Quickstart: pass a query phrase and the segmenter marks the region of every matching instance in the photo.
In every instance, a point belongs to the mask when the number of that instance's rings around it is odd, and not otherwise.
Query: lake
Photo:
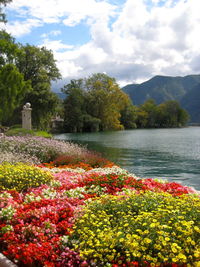
[[[193,186],[195,189],[200,190],[200,127],[190,127],[186,128],[166,129],[142,129],[118,131],[91,133],[73,133],[59,134],[54,136],[56,139],[60,139],[76,143],[87,146],[89,150],[94,150],[102,153],[103,156],[138,176],[147,178],[163,178],[172,181],[178,182],[189,186]]]

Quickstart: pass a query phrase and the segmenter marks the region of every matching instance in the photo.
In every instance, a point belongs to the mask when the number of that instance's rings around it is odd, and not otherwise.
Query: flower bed
[[[116,166],[101,168],[82,169],[83,165],[74,169],[65,166],[61,168],[55,167],[47,168],[48,164],[40,166],[49,178],[49,171],[54,179],[48,180],[48,184],[43,184],[37,187],[31,187],[26,190],[21,191],[19,186],[17,190],[5,190],[5,183],[0,195],[0,236],[1,252],[19,266],[114,266],[198,266],[199,252],[199,235],[200,231],[199,224],[200,200],[198,194],[192,189],[176,183],[171,183],[149,179],[140,179]],[[24,172],[28,171],[24,167]]]

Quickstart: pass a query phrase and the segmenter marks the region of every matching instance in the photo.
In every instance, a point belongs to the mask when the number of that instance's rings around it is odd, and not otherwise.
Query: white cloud
[[[36,28],[42,26],[42,24],[40,20],[36,19],[28,19],[22,22],[20,21],[9,22],[11,23],[5,24],[0,24],[0,29],[4,29],[9,33],[15,37],[19,37],[23,35],[28,34],[32,31],[33,28]]]
[[[200,73],[200,65],[198,62],[200,55],[200,0],[126,0],[125,4],[118,9],[115,5],[109,4],[109,0],[49,0],[47,5],[47,0],[16,0],[9,7],[19,11],[20,16],[25,17],[29,16],[29,23],[22,23],[16,22],[12,25],[8,24],[13,33],[17,33],[17,36],[30,32],[32,28],[47,24],[52,22],[57,23],[58,30],[42,36],[44,39],[41,44],[54,51],[59,67],[64,77],[67,79],[83,77],[91,74],[95,72],[104,72],[116,78],[121,84],[144,80],[158,74],[167,75],[186,75],[192,73]],[[90,30],[91,40],[80,46],[70,46],[62,40],[62,36],[59,31],[59,25],[70,27],[80,24],[83,21],[88,24]],[[50,39],[53,35],[55,37],[59,35],[56,41]],[[111,24],[110,18],[115,19]]]
[[[62,21],[65,25],[70,26],[77,25],[80,21],[89,17],[95,19],[93,20],[100,19],[104,19],[111,15],[114,15],[114,11],[116,7],[110,4],[106,1],[84,0],[48,0],[48,2],[45,0],[19,0],[17,1],[13,1],[9,6],[9,8],[18,11],[21,15],[25,15],[34,17],[41,20],[45,23],[57,23]]]
[[[39,46],[41,47],[43,46],[47,48],[48,49],[52,50],[54,53],[60,50],[72,49],[73,47],[72,45],[68,45],[61,42],[63,41],[59,40],[50,40],[47,38],[48,39],[44,39],[42,44]]]
[[[55,31],[51,31],[47,33],[41,35],[42,38],[48,38],[50,36],[57,36],[61,34],[61,31],[59,30],[53,30]]]

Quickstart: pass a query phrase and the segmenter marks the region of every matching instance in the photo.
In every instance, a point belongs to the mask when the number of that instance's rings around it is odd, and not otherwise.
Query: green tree
[[[133,129],[137,128],[136,122],[137,118],[137,107],[132,104],[131,101],[130,101],[121,112],[121,116],[120,120],[122,125],[126,128],[124,129]]]
[[[140,105],[139,110],[138,118],[139,120],[138,124],[143,125],[143,127],[148,128],[156,127],[157,115],[157,111],[156,106],[157,108],[155,101],[152,99],[148,99],[144,104]]]
[[[120,122],[121,113],[130,102],[129,96],[122,92],[115,80],[115,79],[103,74],[94,74],[87,79],[73,80],[68,84],[64,86],[63,90],[66,94],[66,98],[64,102],[65,120],[66,130],[72,132],[90,131],[107,130],[117,130],[125,128]]]
[[[83,79],[78,79],[80,80],[71,80],[71,82],[63,87],[62,90],[66,95],[66,99],[64,101],[64,119],[65,129],[70,132],[82,132],[84,124],[84,115],[86,115],[85,108],[85,98],[83,88],[82,89],[83,83]]]
[[[157,123],[156,121],[158,128],[163,128],[167,127],[167,123],[169,114],[166,113],[166,106],[165,102],[164,102],[160,104],[156,107],[157,111]]]
[[[30,80],[33,90],[24,97],[24,102],[30,102],[34,111],[33,114],[33,123],[36,127],[41,129],[45,129],[49,126],[52,114],[55,114],[57,106],[59,102],[58,96],[51,91],[51,82],[61,78],[61,76],[57,67],[52,51],[48,50],[43,47],[41,48],[29,45],[23,46],[21,44],[16,61],[16,65],[21,73],[23,73],[25,80]]]
[[[146,128],[148,123],[148,112],[145,111],[139,108],[137,108],[137,117],[136,122],[137,128]]]
[[[163,103],[158,106],[159,121],[159,125],[162,127],[180,127],[186,125],[189,119],[189,115],[188,114],[185,110],[181,108],[180,104],[177,101],[171,100]]]
[[[98,74],[94,74],[86,80],[85,86],[88,93],[87,110],[88,114],[97,118],[101,121],[100,126],[100,130],[120,130],[124,128],[120,121],[121,112],[125,107],[129,100],[129,97],[124,93],[121,90],[115,79],[108,76],[108,75],[100,73],[96,73]]]
[[[149,99],[151,100],[147,100],[144,104],[139,107],[138,108],[137,115],[137,119],[136,123],[139,128],[154,128],[179,127],[184,126],[188,122],[189,116],[187,112],[183,109],[181,108],[180,104],[176,101],[172,100],[164,102],[157,106],[154,101],[154,100]]]
[[[33,90],[26,93],[24,97],[14,113],[14,115],[10,121],[14,123],[21,123],[21,108],[24,103],[30,102],[34,111],[32,114],[32,118],[33,124],[36,128],[45,129],[50,125],[51,117],[56,113],[59,102],[58,96],[51,91],[51,82],[56,80],[60,78],[61,76],[57,67],[52,51],[48,50],[43,47],[41,48],[29,45],[28,44],[24,46],[15,42],[15,39],[10,35],[4,31],[0,31],[0,68],[8,64],[14,64],[18,68],[19,72],[23,74],[25,81],[31,81],[31,85]]]
[[[18,69],[12,64],[7,64],[0,69],[0,122],[4,123],[5,122],[11,118],[15,109],[21,102],[25,94],[29,91],[31,91],[31,88],[30,81],[24,81],[24,79],[23,74],[19,73]]]
[[[6,22],[6,18],[5,14],[2,9],[2,7],[4,7],[9,3],[13,1],[11,0],[0,0],[0,22],[4,22],[5,23]]]
[[[4,66],[6,64],[15,64],[15,60],[19,51],[19,47],[18,46],[15,42],[15,39],[9,34],[3,30],[0,30],[0,67]]]

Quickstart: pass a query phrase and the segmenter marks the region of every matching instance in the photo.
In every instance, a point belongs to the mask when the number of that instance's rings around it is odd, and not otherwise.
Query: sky
[[[27,43],[52,50],[63,79],[56,85],[66,84],[72,79],[86,78],[94,73],[104,73],[116,79],[120,86],[132,83],[140,83],[149,79],[156,75],[177,76],[183,76],[193,74],[200,74],[200,0],[14,0],[5,9],[8,21],[6,25],[0,23],[0,27],[10,33],[19,42],[23,44]]]

